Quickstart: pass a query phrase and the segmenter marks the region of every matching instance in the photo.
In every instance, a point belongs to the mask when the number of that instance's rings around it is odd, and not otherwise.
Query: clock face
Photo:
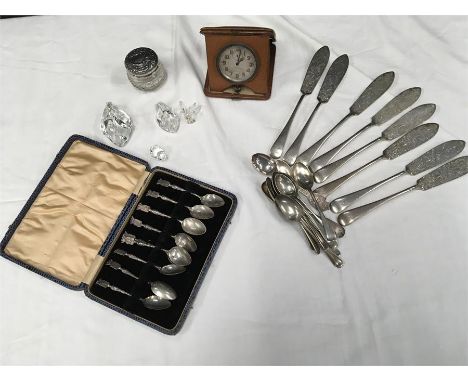
[[[252,50],[244,45],[230,45],[221,50],[220,54],[218,55],[217,62],[218,69],[222,76],[232,82],[238,82],[238,83],[247,81],[253,77],[256,72],[257,66],[257,62],[256,57]]]

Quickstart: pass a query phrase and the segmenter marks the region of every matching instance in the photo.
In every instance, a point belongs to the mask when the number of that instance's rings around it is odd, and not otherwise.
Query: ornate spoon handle
[[[283,152],[284,146],[285,146],[287,137],[293,121],[298,109],[304,98],[306,94],[302,94],[297,103],[290,117],[277,138],[273,144],[270,150],[270,156],[275,159],[280,158]]]
[[[177,201],[174,200],[159,193],[155,191],[149,190],[147,193],[147,195],[154,198],[158,198],[165,201],[175,204],[177,204]]]
[[[334,148],[323,154],[311,162],[309,166],[313,172],[317,171],[321,168],[325,166],[337,155],[350,143],[356,138],[367,130],[374,125],[372,122],[363,127],[358,131],[338,145],[334,147]]]
[[[330,210],[335,213],[340,213],[353,204],[362,197],[367,194],[383,185],[392,181],[408,173],[404,171],[400,172],[395,174],[374,184],[367,187],[337,198],[330,203]]]
[[[353,171],[343,176],[320,187],[312,191],[325,197],[327,196],[341,186],[341,185],[367,168],[385,158],[382,156],[380,156]]]
[[[361,217],[367,214],[373,210],[389,201],[419,188],[415,185],[398,192],[376,201],[344,212],[339,215],[337,219],[340,224],[344,226],[349,225]]]
[[[341,167],[352,159],[357,156],[361,153],[374,145],[383,139],[379,136],[378,138],[370,142],[344,157],[337,160],[336,161],[326,165],[314,173],[314,180],[318,183],[322,183],[327,179]]]
[[[115,270],[117,270],[135,279],[138,279],[138,276],[135,275],[126,269],[124,268],[118,263],[112,260],[108,260],[106,263],[106,264]]]
[[[124,294],[128,296],[132,296],[129,293],[115,286],[111,285],[108,281],[102,279],[98,279],[100,280],[97,280],[96,284],[104,288],[107,288],[112,290],[113,291],[118,292]]]

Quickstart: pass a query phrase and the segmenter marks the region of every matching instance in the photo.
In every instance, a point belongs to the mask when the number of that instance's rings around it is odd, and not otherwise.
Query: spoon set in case
[[[109,308],[166,334],[175,334],[180,330],[233,215],[237,204],[236,196],[229,192],[179,173],[160,167],[152,168],[143,160],[82,136],[73,135],[65,144],[1,242],[1,256],[72,290],[83,290],[87,297]]]

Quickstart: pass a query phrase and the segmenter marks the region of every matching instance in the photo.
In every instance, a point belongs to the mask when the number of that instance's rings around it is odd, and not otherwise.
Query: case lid
[[[149,174],[147,162],[123,153],[105,145],[97,144],[86,138],[79,136],[72,136],[66,143],[14,223],[2,243],[1,249],[7,256],[45,276],[72,288],[81,289],[86,280],[92,278],[92,269],[98,269],[101,259],[99,255],[125,211],[126,207],[140,190]]]

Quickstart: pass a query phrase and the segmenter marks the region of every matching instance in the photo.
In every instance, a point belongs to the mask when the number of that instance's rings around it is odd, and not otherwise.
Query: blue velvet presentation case
[[[66,142],[17,217],[9,228],[0,245],[2,257],[70,289],[83,291],[87,297],[109,308],[166,334],[174,335],[179,332],[193,304],[194,300],[237,206],[237,199],[232,193],[179,173],[160,167],[150,168],[149,164],[141,159],[80,135],[73,135]],[[191,254],[192,262],[183,273],[176,275],[162,275],[157,268],[170,263],[163,249],[167,250],[175,245],[173,235],[183,232],[180,221],[191,216],[187,207],[202,203],[198,197],[210,193],[216,194],[224,200],[224,206],[212,207],[215,217],[203,221],[207,229],[205,235],[193,236],[198,248]],[[152,294],[150,284],[154,281],[163,281],[175,290],[177,297],[169,308],[162,310],[152,310],[145,307],[141,300]],[[125,231],[156,247],[151,248],[125,243],[120,239]],[[137,210],[138,203],[150,205],[151,209],[159,211],[171,217],[163,217]],[[107,260],[115,261],[138,278],[138,280],[106,265]],[[158,233],[129,224],[132,217],[162,232]],[[102,278],[130,295],[128,296],[95,283]],[[177,203],[149,197],[148,190],[156,191]],[[115,249],[121,249],[143,260],[139,261],[116,254]],[[78,163],[81,154],[76,152],[84,149],[92,154],[84,156],[90,163]],[[138,183],[122,172],[138,169]],[[119,179],[133,187],[123,191],[117,183]],[[179,188],[163,187],[157,180],[167,181]],[[92,169],[92,175],[83,173],[86,168]],[[89,184],[76,185],[84,180]]]

